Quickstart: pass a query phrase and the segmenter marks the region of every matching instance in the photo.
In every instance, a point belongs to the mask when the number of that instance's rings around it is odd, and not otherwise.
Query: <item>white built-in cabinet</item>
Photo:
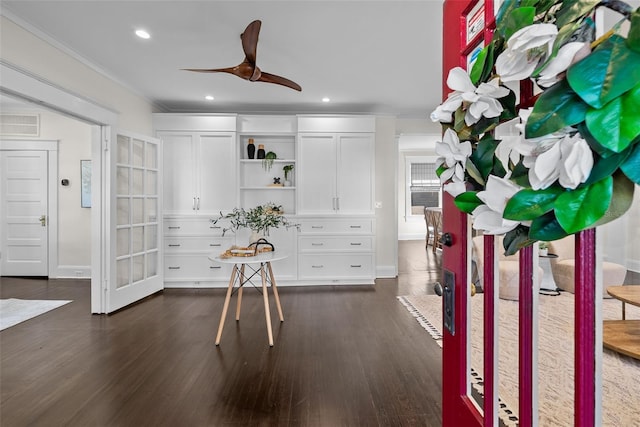
[[[301,133],[299,137],[300,147],[299,163],[304,171],[300,176],[299,184],[300,192],[298,214],[371,214],[373,210],[373,187],[372,183],[374,143],[374,135],[370,133],[352,133],[348,134],[338,133]]]
[[[281,205],[289,219],[300,226],[287,229],[272,230],[269,237],[279,251],[285,252],[290,256],[272,265],[279,284],[307,285],[312,284],[372,284],[375,278],[375,221],[373,203],[375,118],[371,116],[251,115],[228,115],[154,114],[154,126],[157,137],[161,139],[164,164],[163,190],[164,206],[164,229],[163,238],[165,285],[169,287],[227,286],[230,270],[208,260],[208,255],[221,253],[233,244],[247,245],[249,231],[222,234],[224,223],[212,224],[210,220],[237,207],[248,209],[269,202]],[[278,156],[271,169],[265,169],[261,159],[248,159],[246,146],[252,138],[257,149],[260,144]],[[288,186],[274,186],[274,177],[284,183],[284,169],[285,165],[293,165]]]

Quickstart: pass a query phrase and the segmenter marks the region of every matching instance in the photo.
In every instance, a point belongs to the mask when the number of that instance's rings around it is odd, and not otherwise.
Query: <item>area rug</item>
[[[10,298],[0,300],[0,331],[35,317],[62,306],[71,302],[70,300],[26,300]]]
[[[539,315],[538,394],[540,426],[574,426],[574,366],[573,327],[574,299],[573,294],[563,293],[559,296],[539,296]],[[640,361],[604,348],[602,368],[602,426],[613,427],[640,427]],[[518,401],[518,301],[499,300],[499,377],[500,417],[505,425],[517,425]],[[434,295],[397,297],[440,345],[442,341],[442,299]],[[482,348],[483,302],[482,296],[472,298],[471,364],[474,376],[478,375],[482,384],[483,370]],[[603,319],[621,319],[621,301],[606,298],[603,302]],[[640,319],[640,308],[626,304],[626,319]]]

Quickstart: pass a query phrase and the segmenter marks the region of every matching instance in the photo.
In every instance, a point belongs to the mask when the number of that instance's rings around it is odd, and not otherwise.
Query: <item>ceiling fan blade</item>
[[[254,65],[245,60],[240,64],[234,67],[211,69],[183,69],[183,70],[195,72],[208,73],[214,73],[219,72],[232,74],[237,76],[243,79],[248,80],[252,77],[256,68]]]
[[[246,58],[250,63],[255,65],[256,61],[257,49],[258,38],[261,26],[261,20],[255,20],[249,24],[241,35],[242,45]]]
[[[276,75],[268,73],[262,72],[260,77],[255,81],[260,81],[264,82],[277,84],[285,86],[293,89],[298,91],[302,90],[301,86],[294,82],[286,78]]]

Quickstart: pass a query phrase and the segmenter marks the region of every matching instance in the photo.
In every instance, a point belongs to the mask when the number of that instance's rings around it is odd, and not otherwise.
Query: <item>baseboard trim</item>
[[[393,265],[388,265],[390,266],[377,266],[376,269],[376,278],[393,278],[397,277],[398,273],[397,270],[397,266]]]
[[[61,279],[76,278],[91,279],[91,267],[89,266],[59,265],[55,270],[55,277],[49,277],[52,278],[59,278]]]

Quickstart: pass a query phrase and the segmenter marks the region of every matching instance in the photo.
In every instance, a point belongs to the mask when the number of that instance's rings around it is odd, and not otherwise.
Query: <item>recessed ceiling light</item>
[[[205,96],[205,99],[209,101],[215,100],[214,99],[214,97],[210,95],[206,95],[208,96]]]
[[[141,29],[137,30],[136,29],[135,34],[139,37],[144,39],[148,39],[150,38],[150,34],[146,31]]]
[[[330,98],[326,97],[323,97],[322,99],[322,103],[323,102],[327,103],[330,102]]]

